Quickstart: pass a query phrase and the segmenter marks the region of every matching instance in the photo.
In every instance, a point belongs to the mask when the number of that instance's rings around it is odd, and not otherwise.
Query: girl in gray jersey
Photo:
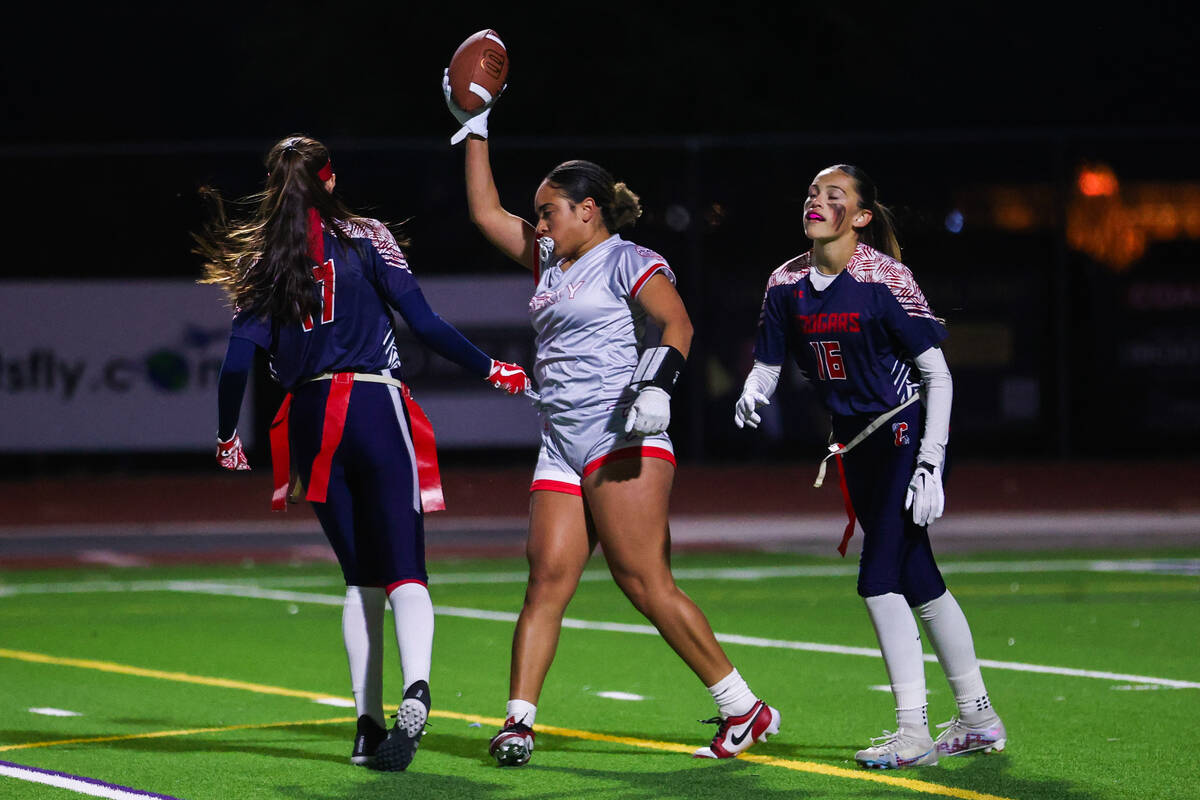
[[[709,689],[718,707],[717,731],[709,745],[695,750],[695,757],[729,758],[779,730],[780,714],[756,696],[725,655],[701,609],[676,586],[669,565],[668,501],[676,467],[667,431],[670,395],[690,347],[692,326],[668,265],[658,254],[622,239],[616,232],[640,216],[639,198],[600,167],[587,161],[568,161],[552,170],[534,194],[536,226],[502,208],[493,178],[487,140],[487,119],[495,99],[474,113],[463,112],[451,99],[447,80],[443,83],[448,107],[463,127],[450,142],[466,141],[466,183],[470,218],[496,248],[531,271],[537,284],[529,306],[537,344],[535,376],[541,396],[542,442],[532,484],[527,552],[530,569],[525,601],[514,632],[506,722],[489,747],[500,765],[526,764],[533,749],[536,705],[557,645],[564,609],[597,542],[619,587]],[[660,330],[659,347],[644,347],[648,321]]]

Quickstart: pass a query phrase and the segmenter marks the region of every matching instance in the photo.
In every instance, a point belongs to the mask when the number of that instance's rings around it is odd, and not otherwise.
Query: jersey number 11
[[[321,324],[332,322],[334,318],[335,278],[334,262],[331,258],[322,265],[313,267],[314,280],[321,288]],[[302,323],[304,331],[311,331],[314,326],[312,315],[307,315]]]

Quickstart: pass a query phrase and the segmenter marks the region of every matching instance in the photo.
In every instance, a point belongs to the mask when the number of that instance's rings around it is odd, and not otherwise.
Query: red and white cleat
[[[491,740],[489,751],[500,766],[521,766],[529,762],[534,746],[535,733],[530,727],[510,716],[506,721],[504,726]]]
[[[755,742],[765,742],[769,736],[779,733],[781,716],[777,710],[759,699],[750,711],[742,715],[723,718],[717,717],[704,721],[705,724],[714,723],[720,725],[709,746],[697,749],[692,756],[699,758],[730,758],[747,749]]]

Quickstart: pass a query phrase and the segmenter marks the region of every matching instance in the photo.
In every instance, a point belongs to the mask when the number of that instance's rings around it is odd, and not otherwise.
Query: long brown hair
[[[212,205],[212,217],[200,233],[193,233],[194,252],[203,258],[203,276],[199,283],[221,285],[235,309],[268,315],[282,322],[295,322],[320,311],[313,271],[314,263],[308,251],[309,208],[315,209],[328,231],[352,248],[353,242],[334,221],[358,219],[333,192],[328,191],[318,173],[331,162],[328,149],[319,141],[299,134],[285,137],[273,145],[264,159],[268,174],[264,190],[239,201],[240,205],[254,206],[254,213],[245,221],[228,220],[220,193],[212,187],[201,188],[201,193]]]
[[[894,218],[889,208],[878,201],[877,189],[873,181],[861,168],[847,164],[837,164],[830,168],[846,173],[853,181],[861,201],[861,208],[871,211],[872,219],[867,225],[858,230],[859,241],[889,256],[897,261],[901,261],[901,250],[895,230]]]

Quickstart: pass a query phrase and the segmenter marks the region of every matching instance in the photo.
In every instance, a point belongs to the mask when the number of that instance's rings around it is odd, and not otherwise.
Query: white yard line
[[[1200,559],[1128,559],[1124,560],[1074,560],[951,562],[939,564],[942,574],[1012,574],[1081,572],[1200,576]],[[265,588],[280,586],[316,588],[342,586],[338,576],[280,576],[271,578],[222,580],[216,581],[202,579],[184,582],[168,580],[124,581],[109,580],[31,584],[0,584],[0,597],[33,594],[113,593],[155,591],[175,591],[181,583],[232,586],[244,585]],[[734,581],[810,577],[840,577],[857,575],[857,565],[847,564],[768,567],[674,569],[673,574],[679,580],[730,580]],[[430,582],[437,585],[525,583],[527,571],[437,573],[430,575]],[[585,582],[612,580],[606,569],[588,569],[580,578]]]
[[[336,578],[296,576],[250,581],[101,581],[0,586],[0,597],[27,594],[163,591],[183,592],[341,607],[343,596],[272,588],[266,584],[290,586],[340,586]],[[1071,560],[972,562],[941,564],[942,573],[1024,573],[1073,572],[1200,575],[1200,559],[1133,559],[1129,560]],[[853,565],[694,569],[675,570],[676,578],[692,580],[752,580],[803,577],[847,576],[857,572]],[[1111,672],[982,659],[980,665],[995,669],[1098,679],[1177,688],[1200,688],[1199,682]],[[718,641],[731,644],[879,658],[879,649],[755,637],[717,633]],[[658,636],[657,629],[647,625],[563,618],[564,628]],[[434,583],[505,583],[524,582],[525,572],[464,573],[436,576]],[[439,615],[513,623],[517,618],[516,613],[436,605],[435,610]],[[591,570],[584,573],[585,580],[609,580],[607,571]],[[937,661],[934,655],[925,655],[926,661]]]
[[[1151,684],[1180,689],[1189,688],[1200,689],[1200,682],[1187,681],[1131,674],[982,659],[979,664],[990,668],[1035,673],[1090,678],[1140,684]],[[227,596],[338,606],[342,606],[343,598],[339,596],[257,588],[253,587],[180,582],[175,590]],[[716,638],[723,643],[757,647],[786,649],[854,656],[882,657],[878,649],[754,637],[731,634],[716,633]],[[562,624],[565,628],[659,636],[659,631],[649,625],[583,620],[564,618]],[[443,606],[434,606],[435,613],[445,616],[515,623],[518,614],[510,612]],[[936,656],[926,654],[925,661],[936,662]]]

